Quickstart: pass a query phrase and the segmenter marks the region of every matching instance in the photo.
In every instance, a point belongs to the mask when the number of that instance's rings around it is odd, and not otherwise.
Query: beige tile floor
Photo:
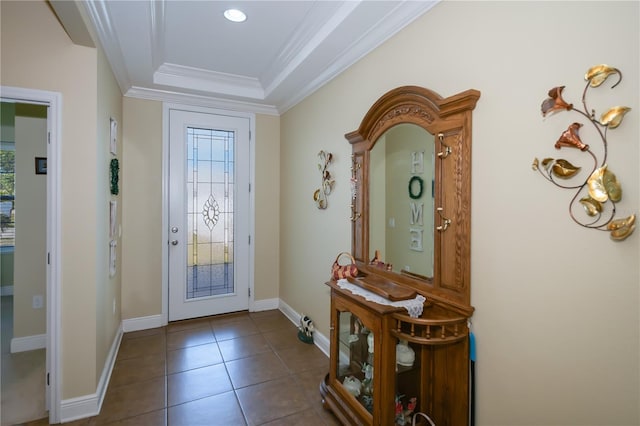
[[[331,413],[323,409],[319,392],[319,384],[328,370],[329,360],[317,347],[297,340],[297,327],[280,312],[275,310],[256,313],[243,313],[172,323],[166,327],[124,334],[101,412],[98,416],[69,423],[69,425],[191,426],[264,425],[274,426],[303,425],[308,426],[339,425]],[[48,425],[46,419],[26,424],[30,426]]]

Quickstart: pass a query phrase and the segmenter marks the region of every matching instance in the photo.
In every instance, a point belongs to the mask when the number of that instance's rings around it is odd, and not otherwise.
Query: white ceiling
[[[384,1],[376,0],[321,1],[303,0],[274,1],[268,0],[205,1],[167,0],[96,0],[78,2],[89,20],[103,47],[122,91],[127,96],[176,101],[271,114],[281,114],[312,93],[436,4],[439,0]],[[230,7],[240,8],[249,16],[243,24],[224,20],[223,11]],[[69,22],[58,11],[57,3],[69,3],[59,0],[50,1],[71,37]]]

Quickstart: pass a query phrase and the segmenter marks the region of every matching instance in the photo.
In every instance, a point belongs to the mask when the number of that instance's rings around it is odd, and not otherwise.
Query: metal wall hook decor
[[[451,147],[445,144],[444,143],[444,134],[440,132],[437,136],[440,143],[443,147],[443,151],[439,152],[437,156],[443,159],[448,157],[451,153],[452,152]]]
[[[351,210],[351,214],[350,219],[353,223],[361,217],[361,213],[356,211],[356,200],[358,193],[357,191],[358,187],[358,171],[361,167],[361,165],[352,154],[351,176],[350,180],[351,186],[351,204],[350,206]]]
[[[319,159],[318,168],[321,174],[321,187],[314,192],[313,198],[316,204],[319,209],[327,209],[327,197],[331,192],[334,184],[334,180],[331,175],[331,174],[327,169],[333,158],[333,154],[321,150],[318,154]]]
[[[436,230],[443,232],[447,230],[449,226],[452,222],[451,219],[446,218],[442,213],[443,209],[442,207],[438,207],[436,210],[438,214],[443,221],[442,225],[436,227]]]
[[[618,79],[611,88],[615,87],[622,81],[622,73],[616,68],[603,64],[590,68],[585,75],[586,84],[582,96],[582,110],[563,100],[562,95],[565,86],[558,86],[551,89],[540,107],[543,117],[549,116],[562,111],[571,111],[580,115],[592,125],[603,146],[603,158],[599,160],[588,144],[583,143],[578,133],[584,124],[576,121],[570,124],[555,143],[555,148],[559,150],[563,148],[575,148],[589,155],[594,162],[589,176],[575,184],[563,184],[557,180],[568,180],[577,176],[581,168],[564,159],[545,158],[541,161],[535,158],[532,165],[533,170],[538,172],[546,179],[558,187],[576,192],[569,204],[569,213],[574,222],[583,227],[608,232],[614,241],[622,241],[632,234],[635,228],[635,214],[622,218],[616,218],[616,204],[622,199],[622,188],[615,175],[609,168],[607,162],[607,153],[608,145],[607,134],[608,130],[617,128],[630,108],[625,106],[616,106],[608,109],[597,118],[595,109],[588,109],[586,98],[589,89],[601,86],[610,76],[617,75]],[[580,219],[573,210],[578,202],[583,208],[583,215]]]

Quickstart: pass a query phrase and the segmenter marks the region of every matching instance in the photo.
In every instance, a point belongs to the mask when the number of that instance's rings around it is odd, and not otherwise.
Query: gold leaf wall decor
[[[607,126],[611,129],[617,128],[622,121],[622,119],[627,112],[631,109],[627,107],[618,106],[610,109],[601,115],[600,124]]]
[[[581,167],[577,167],[573,165],[568,161],[563,159],[559,159],[554,162],[552,169],[553,174],[560,178],[567,179],[573,176],[580,171]]]
[[[609,66],[605,64],[601,64],[593,67],[589,69],[585,75],[585,81],[586,79],[591,87],[597,87],[601,85],[610,75],[617,74],[619,75],[619,80],[612,87],[612,88],[618,85],[622,78],[621,72],[617,69]]]
[[[570,112],[578,114],[584,122],[574,121],[561,134],[554,145],[556,149],[575,148],[588,155],[587,160],[591,159],[593,164],[587,177],[580,179],[582,166],[577,166],[564,159],[556,159],[546,156],[541,162],[535,157],[532,168],[557,187],[573,191],[574,195],[570,202],[569,211],[572,220],[579,225],[586,228],[609,232],[610,238],[615,241],[622,241],[632,234],[635,228],[635,213],[621,219],[616,217],[616,204],[622,200],[622,188],[616,176],[607,166],[607,152],[608,148],[607,131],[618,128],[622,124],[624,116],[632,109],[626,106],[616,106],[606,109],[597,120],[595,109],[588,108],[586,100],[589,89],[600,87],[610,76],[617,75],[618,79],[611,88],[615,87],[623,80],[620,69],[604,64],[591,67],[585,74],[586,85],[583,92],[582,101],[583,109],[579,109],[563,99],[562,94],[565,86],[556,86],[548,91],[548,97],[542,101],[541,111],[544,118],[560,112]],[[599,159],[589,145],[583,142],[580,132],[585,124],[591,124],[590,128],[602,144],[603,158]],[[582,209],[575,210],[574,205],[582,206]],[[561,179],[568,183],[561,183],[556,179]]]
[[[599,214],[602,210],[602,205],[599,201],[595,200],[589,196],[580,199],[580,202],[585,209],[585,213],[589,216],[593,217]]]

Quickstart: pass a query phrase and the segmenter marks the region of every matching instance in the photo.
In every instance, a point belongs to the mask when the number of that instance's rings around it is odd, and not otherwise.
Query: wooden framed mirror
[[[370,274],[415,289],[432,301],[470,316],[473,310],[470,304],[470,215],[471,193],[471,138],[472,112],[480,96],[480,91],[471,89],[445,99],[429,89],[415,86],[403,86],[387,92],[367,111],[358,129],[345,135],[352,146],[352,253],[361,272],[366,275]]]

